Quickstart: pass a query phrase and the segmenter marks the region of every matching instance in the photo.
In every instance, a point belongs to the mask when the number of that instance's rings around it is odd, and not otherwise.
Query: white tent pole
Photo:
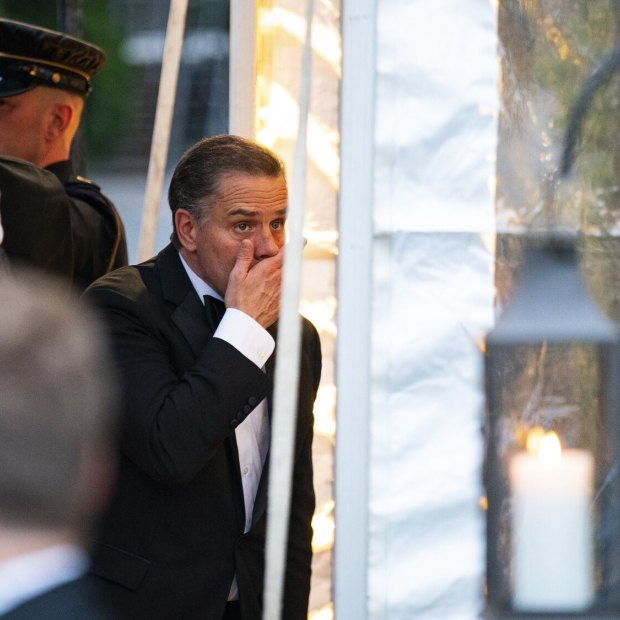
[[[144,261],[153,255],[159,208],[169,144],[176,93],[177,80],[179,71],[188,0],[171,0],[162,61],[162,65],[148,170],[138,252],[138,261]]]
[[[289,239],[286,247],[283,274],[281,307],[279,320],[274,395],[274,407],[271,437],[266,555],[264,620],[280,620],[284,582],[290,503],[300,355],[301,326],[298,314],[303,246],[303,228],[305,195],[307,127],[310,96],[312,53],[311,43],[313,8],[313,0],[306,0],[306,28],[301,67],[298,132],[294,155],[288,218]]]
[[[338,387],[335,469],[336,535],[333,572],[335,617],[342,620],[365,620],[368,616],[368,534],[370,441],[371,327],[371,316],[374,180],[373,154],[374,142],[377,0],[345,0],[342,7],[342,34],[343,44],[340,118],[341,158],[339,222],[339,249],[337,279],[338,315],[338,339],[336,357],[336,383]]]
[[[254,135],[255,91],[256,53],[256,0],[231,0],[230,7],[229,85],[229,133],[252,139]]]

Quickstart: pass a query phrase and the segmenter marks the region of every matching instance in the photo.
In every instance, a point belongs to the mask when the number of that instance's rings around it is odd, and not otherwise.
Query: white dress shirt
[[[6,613],[20,604],[54,588],[81,576],[86,572],[88,565],[87,556],[79,547],[67,544],[53,546],[16,557],[0,563],[0,614]]]
[[[245,532],[249,532],[252,522],[252,515],[257,490],[267,453],[269,442],[269,420],[267,414],[267,402],[264,398],[235,430],[236,440],[238,448],[245,507]],[[235,308],[228,308],[213,336],[228,342],[259,367],[262,368],[275,349],[275,341],[265,329],[247,314]],[[209,295],[223,301],[220,295],[198,276],[193,271],[181,255],[178,254],[190,280],[200,299],[204,304],[204,296]],[[236,578],[232,586],[229,600],[238,599]]]

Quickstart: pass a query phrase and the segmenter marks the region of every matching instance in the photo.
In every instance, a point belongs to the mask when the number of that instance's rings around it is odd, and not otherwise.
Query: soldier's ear
[[[196,251],[196,243],[197,223],[191,214],[186,209],[176,209],[174,216],[174,220],[175,228],[179,241],[183,248],[190,252]]]
[[[49,141],[56,139],[63,134],[71,124],[74,113],[73,107],[64,103],[56,103],[50,108],[49,115],[49,120],[46,128],[47,132],[46,136]]]

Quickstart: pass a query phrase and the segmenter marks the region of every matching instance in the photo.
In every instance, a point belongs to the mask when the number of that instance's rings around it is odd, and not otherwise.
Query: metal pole
[[[274,395],[274,405],[270,463],[266,555],[264,620],[280,620],[284,584],[290,503],[299,372],[301,325],[298,310],[299,305],[302,257],[304,244],[303,235],[307,149],[307,125],[310,95],[312,54],[311,41],[314,0],[306,0],[306,27],[301,68],[298,132],[294,155],[288,220],[289,238],[286,249],[283,275],[281,307],[279,320]]]
[[[162,61],[162,66],[148,170],[138,253],[138,261],[144,261],[153,254],[159,208],[169,144],[176,93],[176,88],[181,56],[188,0],[171,0]]]

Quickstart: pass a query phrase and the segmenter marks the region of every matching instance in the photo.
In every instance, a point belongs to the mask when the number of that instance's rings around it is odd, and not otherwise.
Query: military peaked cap
[[[11,20],[0,19],[0,97],[8,97],[28,91],[38,86],[45,86],[63,89],[86,96],[91,90],[91,77],[105,65],[105,54],[101,49],[83,40],[58,32]]]

